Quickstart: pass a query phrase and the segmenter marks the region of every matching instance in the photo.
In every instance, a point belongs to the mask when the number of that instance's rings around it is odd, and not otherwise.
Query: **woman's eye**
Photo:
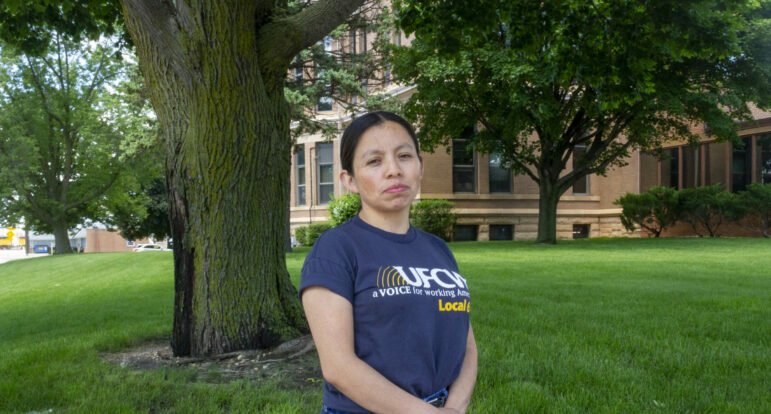
[[[367,165],[374,165],[378,163],[379,161],[379,159],[372,159],[366,162]]]
[[[406,153],[402,153],[404,154],[400,154],[400,158],[405,159],[407,159],[412,158],[412,154]]]

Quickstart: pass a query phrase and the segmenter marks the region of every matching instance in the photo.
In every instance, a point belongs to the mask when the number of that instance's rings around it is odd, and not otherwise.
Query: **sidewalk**
[[[0,249],[0,264],[13,260],[29,258],[45,256],[48,254],[44,253],[34,253],[30,252],[29,256],[25,255],[24,249],[12,249],[8,250],[4,249]]]

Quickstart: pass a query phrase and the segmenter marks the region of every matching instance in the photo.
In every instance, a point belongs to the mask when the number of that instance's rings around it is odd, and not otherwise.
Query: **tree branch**
[[[70,203],[65,205],[65,210],[77,207],[86,203],[102,195],[109,190],[111,186],[115,183],[120,174],[119,172],[113,172],[112,176],[111,176],[109,181],[103,186],[99,188],[90,195],[87,196],[82,199],[70,202]]]
[[[277,19],[265,25],[259,29],[258,38],[258,52],[261,58],[263,68],[275,67],[277,65],[282,67],[301,51],[317,42],[346,20],[366,0],[319,0],[297,14],[284,18]]]
[[[166,59],[180,79],[192,85],[192,77],[185,64],[186,58],[182,44],[181,37],[183,32],[194,30],[188,7],[183,0],[176,0],[173,5],[171,0],[120,0],[123,8],[128,30],[130,31],[135,42],[149,48],[154,48],[158,55]]]

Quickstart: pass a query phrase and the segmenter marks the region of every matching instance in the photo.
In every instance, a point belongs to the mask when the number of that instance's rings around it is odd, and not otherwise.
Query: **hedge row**
[[[677,190],[667,187],[654,187],[646,192],[639,194],[628,193],[613,203],[622,207],[621,222],[630,231],[635,231],[638,227],[646,230],[658,238],[664,230],[679,222],[689,223],[698,236],[720,237],[719,228],[724,222],[733,222],[751,231],[759,233],[766,237],[770,237],[771,221],[771,183],[767,184],[754,183],[747,186],[746,190],[735,194],[724,190],[720,185],[699,187]]]
[[[446,241],[451,240],[455,224],[458,216],[451,211],[454,204],[446,200],[421,200],[410,207],[410,220],[413,225],[429,233],[434,234]],[[331,218],[331,222],[319,223],[298,227],[295,231],[295,237],[299,243],[305,246],[312,246],[323,232],[337,225],[344,223],[357,215],[361,207],[361,202],[359,196],[355,194],[347,194],[337,199],[333,199],[330,203],[328,209]]]

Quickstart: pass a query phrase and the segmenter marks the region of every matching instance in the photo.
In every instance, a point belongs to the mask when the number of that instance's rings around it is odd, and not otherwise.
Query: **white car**
[[[134,246],[133,252],[157,251],[164,251],[167,250],[162,247],[162,246],[155,244],[140,244],[135,247]]]

